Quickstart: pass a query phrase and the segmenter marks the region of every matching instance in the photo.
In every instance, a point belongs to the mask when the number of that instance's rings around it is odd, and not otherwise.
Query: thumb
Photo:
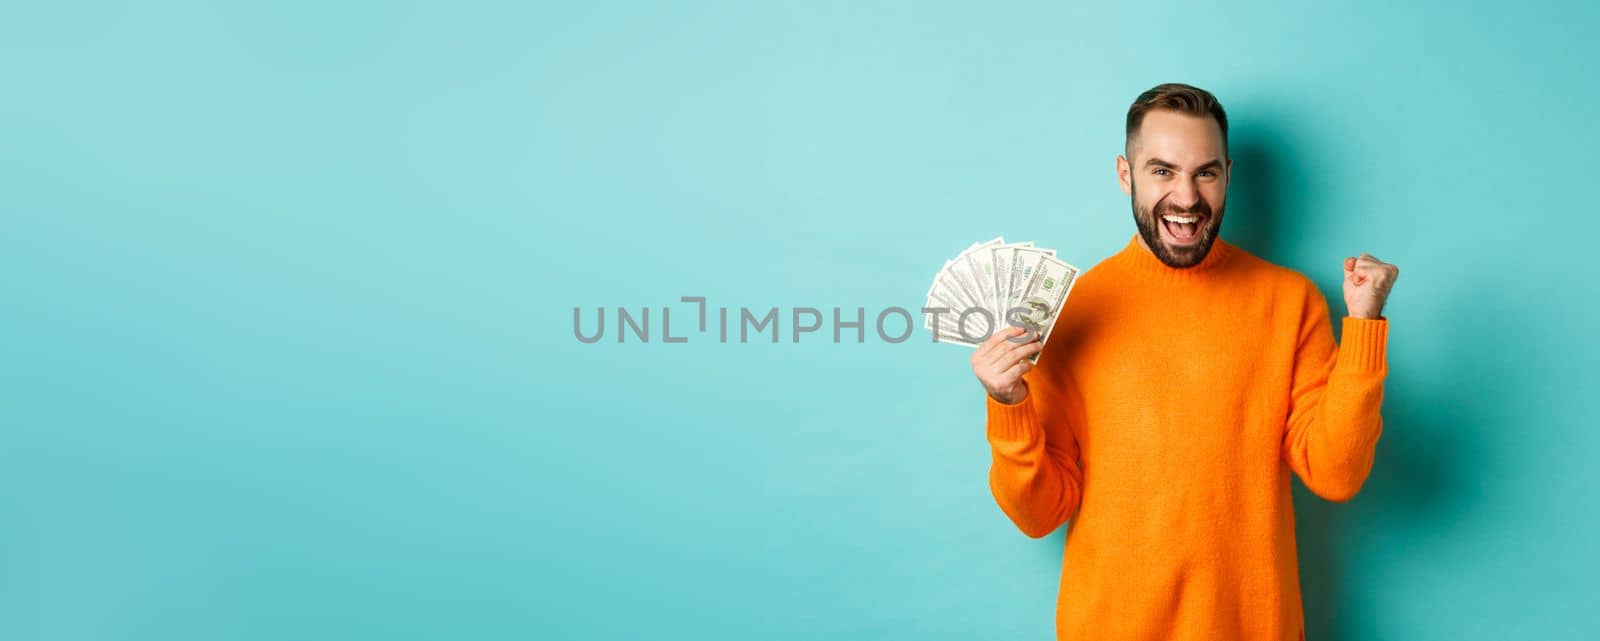
[[[1345,278],[1350,284],[1358,286],[1362,285],[1368,279],[1364,274],[1354,271],[1357,261],[1355,257],[1347,257],[1344,262]]]

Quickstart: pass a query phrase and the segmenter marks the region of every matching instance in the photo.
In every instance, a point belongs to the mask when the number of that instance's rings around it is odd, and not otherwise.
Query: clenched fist
[[[1343,289],[1348,315],[1355,318],[1368,319],[1380,318],[1383,306],[1400,272],[1396,266],[1382,261],[1365,252],[1358,257],[1346,257],[1344,264]]]
[[[1043,346],[1035,333],[1027,342],[1018,342],[1027,331],[1018,327],[1007,327],[991,336],[976,348],[971,360],[973,371],[990,396],[1001,403],[1010,404],[1018,403],[1026,398],[1028,391],[1022,376],[1033,367],[1027,359],[1042,350]]]

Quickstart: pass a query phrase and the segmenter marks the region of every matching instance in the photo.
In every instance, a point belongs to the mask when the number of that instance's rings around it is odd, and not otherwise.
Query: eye
[[[1163,176],[1170,174],[1169,170],[1162,168],[1157,168],[1152,172],[1156,175]]]

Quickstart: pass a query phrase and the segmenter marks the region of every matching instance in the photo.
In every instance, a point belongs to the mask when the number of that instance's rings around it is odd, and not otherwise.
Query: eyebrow
[[[1153,166],[1176,170],[1179,166],[1161,159],[1152,157],[1146,161],[1145,166],[1148,167]],[[1221,169],[1223,165],[1220,159],[1215,158],[1195,168],[1195,172],[1211,169]]]

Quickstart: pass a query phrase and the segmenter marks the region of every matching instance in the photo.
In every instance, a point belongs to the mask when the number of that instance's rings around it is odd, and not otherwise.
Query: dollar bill
[[[1080,272],[1077,268],[1052,256],[1040,256],[1038,261],[1033,267],[1027,282],[1020,291],[1016,306],[1017,310],[1016,318],[1029,329],[1038,335],[1041,343],[1047,343],[1056,323],[1057,318]],[[1037,362],[1042,351],[1030,357],[1030,362]]]
[[[1029,282],[1035,269],[1041,260],[1046,257],[1053,257],[1055,252],[1049,249],[1030,247],[1018,248],[1013,251],[1012,266],[1009,272],[1009,280],[1004,307],[1008,310],[1018,305],[1023,287]]]
[[[985,285],[985,281],[993,278],[985,278],[986,270],[982,267],[983,259],[990,256],[988,249],[1004,244],[1004,237],[997,237],[971,248],[960,255],[946,272],[963,293],[968,308],[990,308],[988,301],[992,298],[991,288]]]
[[[1030,248],[1034,246],[1032,242],[1006,244],[990,249],[993,275],[993,290],[992,311],[997,319],[1003,319],[1005,311],[1009,305],[1010,276],[1015,250],[1019,248]]]

